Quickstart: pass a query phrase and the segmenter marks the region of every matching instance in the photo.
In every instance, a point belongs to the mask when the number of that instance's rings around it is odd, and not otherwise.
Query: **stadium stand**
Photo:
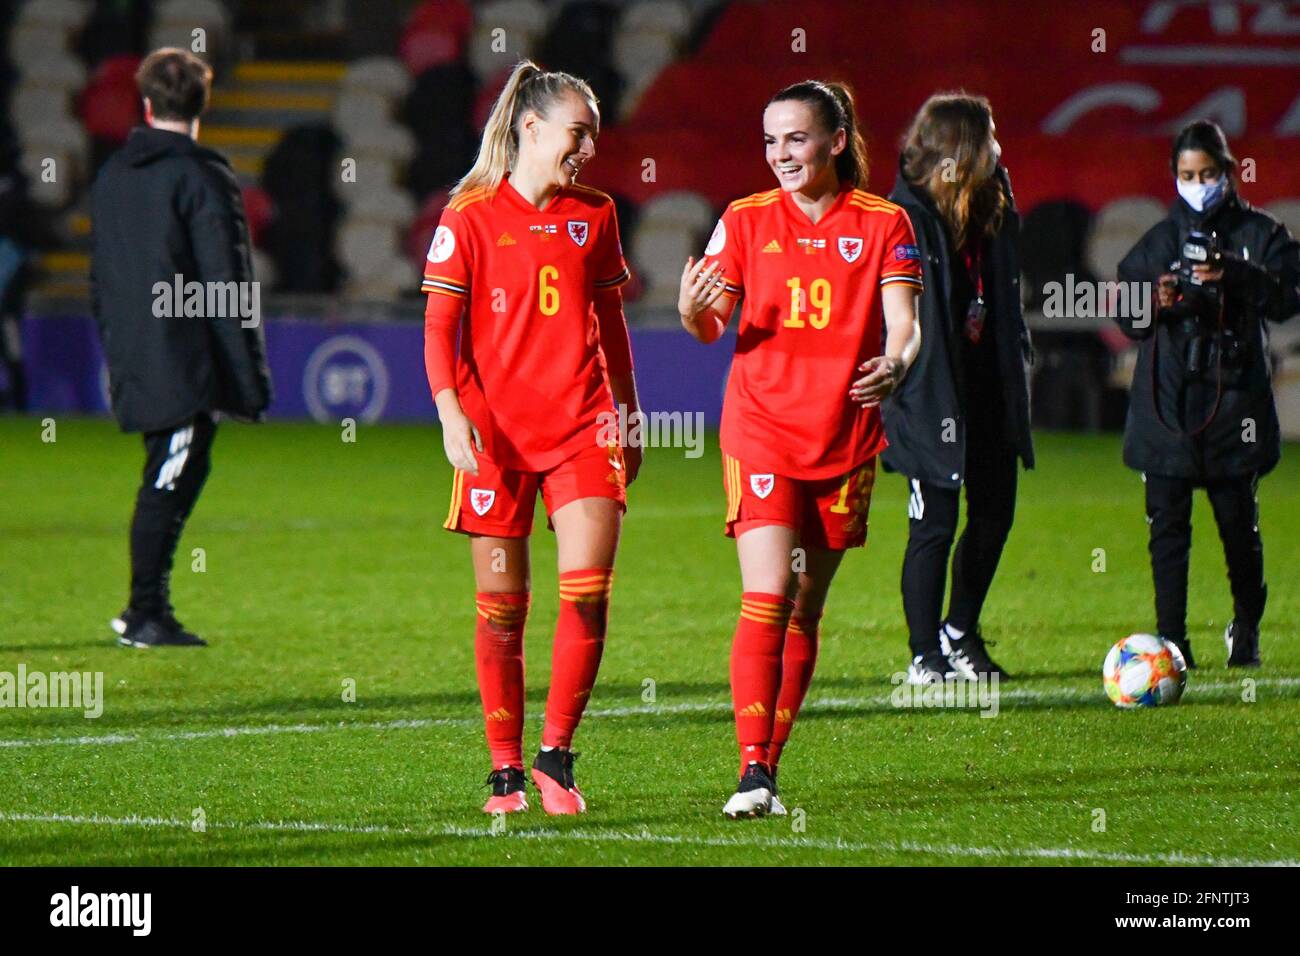
[[[1040,424],[1114,424],[1132,367],[1130,346],[1104,318],[1043,316],[1047,285],[1071,274],[1077,282],[1110,281],[1120,256],[1174,199],[1167,169],[1170,134],[1193,116],[1217,117],[1251,167],[1245,193],[1300,232],[1300,182],[1292,156],[1300,125],[1300,92],[1273,35],[1244,18],[1231,30],[1195,5],[1136,4],[1115,0],[1063,8],[1020,0],[956,5],[925,1],[907,7],[905,29],[926,35],[930,54],[923,64],[887,30],[863,31],[856,24],[897,24],[900,11],[883,0],[802,0],[798,3],[703,0],[329,0],[276,0],[17,0],[0,11],[0,174],[23,198],[31,309],[52,315],[86,310],[89,232],[85,195],[96,168],[142,118],[132,74],[154,45],[202,43],[217,80],[199,140],[228,156],[243,186],[257,270],[270,311],[310,318],[419,318],[418,274],[449,189],[473,161],[480,130],[510,68],[521,55],[587,77],[603,102],[598,161],[584,180],[613,195],[634,279],[623,291],[633,324],[672,326],[680,263],[700,249],[725,203],[771,185],[758,134],[762,108],[776,88],[811,76],[847,80],[854,86],[872,160],[871,190],[885,195],[894,183],[898,142],[916,108],[935,90],[963,88],[990,96],[1023,219],[1021,288],[1038,350],[1034,415]],[[1294,367],[1300,336],[1283,329],[1275,339],[1281,378],[1300,394]],[[1106,22],[1108,50],[1071,43]],[[1232,49],[1215,62],[1216,43]]]
[[[140,117],[131,75],[140,56],[157,43],[190,43],[200,27],[218,80],[200,140],[228,154],[242,181],[262,279],[278,293],[406,303],[418,312],[414,278],[448,189],[472,161],[480,128],[512,63],[521,55],[586,76],[602,99],[602,135],[591,183],[613,194],[638,282],[627,291],[634,320],[668,320],[681,258],[698,247],[725,202],[770,184],[755,133],[763,105],[776,87],[810,76],[845,78],[856,87],[873,158],[872,190],[886,194],[892,184],[897,141],[917,105],[934,89],[965,87],[991,96],[1025,224],[1025,297],[1031,308],[1052,276],[1111,277],[1119,256],[1172,199],[1165,168],[1168,132],[1210,99],[1198,67],[1175,56],[1180,46],[1203,39],[1204,25],[1191,13],[1149,23],[1122,0],[1100,0],[1086,11],[1060,11],[1014,0],[995,4],[1024,31],[1059,37],[1104,18],[1111,26],[1112,55],[1070,54],[1051,42],[1029,47],[996,29],[997,18],[925,2],[908,9],[908,29],[926,32],[941,45],[922,69],[903,48],[843,25],[888,20],[891,7],[876,0],[807,0],[798,4],[723,3],[712,0],[427,0],[392,4],[370,17],[358,3],[318,4],[297,0],[271,5],[194,0],[124,3],[107,0],[28,0],[6,14],[0,84],[6,99],[5,132],[36,203],[54,219],[58,246],[42,258],[39,295],[75,299],[85,291],[85,189],[96,167]],[[1258,71],[1232,77],[1249,102],[1251,156],[1261,168],[1291,168],[1286,118],[1296,88]],[[1300,187],[1293,174],[1259,177],[1249,194],[1296,226]],[[62,175],[41,176],[51,159]]]

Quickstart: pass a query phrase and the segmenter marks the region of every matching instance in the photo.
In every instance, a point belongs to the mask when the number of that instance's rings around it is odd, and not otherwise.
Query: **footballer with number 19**
[[[727,504],[726,533],[736,538],[744,594],[731,652],[731,682],[740,759],[740,784],[723,809],[730,818],[786,813],[777,796],[777,764],[812,677],[819,641],[819,624],[830,584],[847,549],[864,545],[877,455],[886,445],[878,404],[898,385],[920,347],[913,297],[921,290],[921,266],[910,221],[902,208],[866,191],[867,160],[849,89],[839,84],[805,81],[781,90],[768,104],[762,116],[766,157],[780,187],[734,201],[726,209],[698,263],[689,259],[682,275],[679,308],[684,328],[704,344],[720,337],[740,297],[744,301],[722,415],[721,436]]]
[[[442,425],[446,455],[456,471],[446,529],[469,535],[476,583],[475,661],[492,764],[486,813],[526,811],[523,741],[524,679],[523,634],[530,598],[529,536],[539,490],[557,539],[560,600],[544,726],[531,776],[548,814],[584,813],[585,800],[574,780],[571,741],[595,682],[605,637],[613,567],[627,491],[639,468],[641,450],[604,441],[603,427],[616,399],[630,414],[639,409],[620,288],[631,277],[621,252],[614,204],[608,195],[575,182],[593,156],[599,121],[596,98],[587,83],[566,73],[542,71],[529,60],[517,64],[491,112],[475,164],[455,188],[430,246],[422,288],[427,293],[425,366]]]

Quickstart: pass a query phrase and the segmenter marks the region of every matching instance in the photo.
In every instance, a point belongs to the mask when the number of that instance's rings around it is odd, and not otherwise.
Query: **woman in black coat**
[[[1146,233],[1118,266],[1121,281],[1150,283],[1156,290],[1156,310],[1118,318],[1124,332],[1140,343],[1125,432],[1124,462],[1143,474],[1159,633],[1181,647],[1189,666],[1195,666],[1185,627],[1193,488],[1206,489],[1223,544],[1234,603],[1234,618],[1225,631],[1229,666],[1258,666],[1259,625],[1267,601],[1256,495],[1258,480],[1275,466],[1280,457],[1280,432],[1273,394],[1266,321],[1282,322],[1300,310],[1300,246],[1279,221],[1249,205],[1236,191],[1236,162],[1220,127],[1202,120],[1186,126],[1174,140],[1170,162],[1179,196],[1167,217]]]
[[[955,671],[968,679],[986,675],[1008,676],[989,656],[979,626],[980,613],[1014,517],[1018,463],[1033,467],[1027,370],[1031,349],[1021,310],[1018,258],[1014,247],[1020,224],[1006,171],[1001,165],[991,109],[986,98],[959,94],[935,94],[920,109],[904,142],[897,182],[888,199],[904,207],[912,221],[926,283],[917,307],[923,339],[919,357],[901,385],[881,406],[890,447],[882,454],[886,466],[910,479],[909,537],[902,575],[902,589],[912,657],[908,682],[930,684]],[[952,586],[946,619],[941,620],[949,556],[957,527],[960,489],[966,488],[967,522],[952,561]]]

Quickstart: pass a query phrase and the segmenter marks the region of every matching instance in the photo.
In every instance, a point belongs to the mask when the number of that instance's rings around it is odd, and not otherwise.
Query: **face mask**
[[[1176,180],[1177,192],[1191,208],[1199,213],[1213,205],[1223,196],[1227,177],[1222,177],[1218,180],[1206,183],[1194,182],[1186,182],[1180,179]]]

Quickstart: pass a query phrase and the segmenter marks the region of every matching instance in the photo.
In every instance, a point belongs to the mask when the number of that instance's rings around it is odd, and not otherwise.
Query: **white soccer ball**
[[[1171,641],[1149,634],[1134,634],[1120,640],[1110,649],[1103,664],[1103,683],[1108,696],[1116,706],[1123,708],[1151,707],[1175,704],[1179,701],[1186,686],[1187,670],[1183,655]]]

